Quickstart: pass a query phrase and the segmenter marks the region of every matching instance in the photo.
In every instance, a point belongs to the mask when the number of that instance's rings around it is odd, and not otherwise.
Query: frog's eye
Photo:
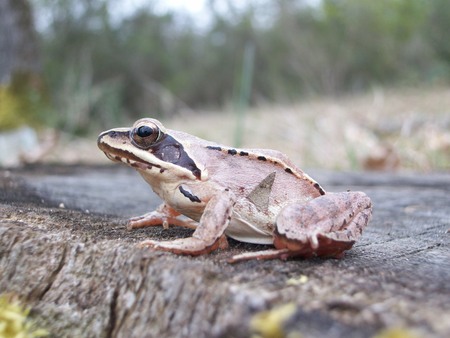
[[[136,132],[136,135],[142,138],[148,137],[153,135],[154,133],[154,129],[148,126],[142,126],[138,128]]]
[[[152,124],[145,124],[136,127],[132,130],[131,134],[131,138],[134,144],[138,147],[144,149],[148,149],[160,139],[161,135],[161,130],[156,125]]]

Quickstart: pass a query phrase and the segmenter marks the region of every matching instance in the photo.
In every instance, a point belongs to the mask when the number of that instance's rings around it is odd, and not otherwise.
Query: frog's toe
[[[156,212],[152,212],[140,216],[134,217],[129,219],[127,223],[127,230],[137,229],[140,228],[154,226],[158,226],[163,225],[164,227],[168,227],[168,223],[166,218],[164,216],[154,213]]]
[[[159,243],[158,241],[150,240],[146,240],[137,244],[137,247],[140,248],[153,248],[157,247],[158,243]]]

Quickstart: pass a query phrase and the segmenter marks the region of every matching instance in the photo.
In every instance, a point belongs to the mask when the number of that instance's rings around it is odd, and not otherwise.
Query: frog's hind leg
[[[156,210],[146,214],[129,219],[127,225],[127,229],[129,230],[153,226],[158,226],[162,225],[166,230],[171,225],[183,227],[191,229],[195,229],[197,227],[198,223],[192,220],[186,219],[182,219],[178,218],[181,214],[163,202]]]
[[[292,204],[284,208],[278,217],[274,237],[274,244],[277,249],[288,248],[293,256],[308,257],[312,256],[331,257],[339,258],[343,256],[344,251],[350,249],[359,237],[371,218],[372,210],[372,204],[370,198],[362,192],[345,192],[341,193],[329,193],[314,199],[304,204]]]
[[[299,204],[295,203],[287,206],[282,210],[277,218],[276,225],[273,235],[275,249],[249,253],[245,253],[232,257],[229,261],[233,263],[246,260],[257,259],[286,259],[292,257],[308,258],[313,256],[340,258],[344,256],[344,251],[350,249],[358,238],[369,221],[372,211],[371,199],[361,192],[345,192],[343,193],[330,193],[316,198],[307,203]]]

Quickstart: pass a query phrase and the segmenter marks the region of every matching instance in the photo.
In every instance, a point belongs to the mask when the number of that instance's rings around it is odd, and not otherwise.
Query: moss
[[[420,337],[410,330],[402,328],[390,328],[388,329],[382,330],[382,331],[376,334],[373,338],[418,338]]]
[[[24,125],[28,125],[34,127],[41,125],[49,108],[48,101],[45,96],[44,86],[39,76],[31,73],[23,73],[17,72],[12,78],[11,82],[6,85],[0,85],[0,130],[7,130],[16,128]]]
[[[28,318],[30,310],[22,306],[16,298],[10,295],[0,295],[0,338],[26,338],[43,337],[49,335],[46,330],[35,328],[35,324]]]
[[[292,303],[282,305],[278,306],[268,311],[265,311],[255,314],[251,320],[250,326],[252,331],[255,334],[251,337],[266,338],[281,338],[286,337],[283,326],[286,321],[293,316],[296,311],[296,305]],[[290,333],[289,336],[292,337],[301,337],[300,333]]]

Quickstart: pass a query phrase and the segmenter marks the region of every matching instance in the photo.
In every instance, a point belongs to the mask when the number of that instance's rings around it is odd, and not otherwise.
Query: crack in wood
[[[441,243],[435,243],[437,244],[427,246],[422,248],[420,248],[403,253],[398,255],[390,256],[391,257],[384,259],[387,260],[406,257],[410,256],[436,248],[441,246],[443,244]]]
[[[197,308],[200,303],[199,300],[203,298],[204,295],[203,292],[197,292],[194,299],[193,303],[193,307],[188,316],[187,323],[192,323],[195,315],[197,312]],[[186,332],[189,337],[191,337],[193,336],[193,332],[190,331],[193,329],[188,327],[186,328],[187,332]]]
[[[12,251],[16,243],[19,243],[19,236],[21,240],[23,237],[22,235],[22,237],[17,234],[13,234],[12,242],[10,246],[9,244],[7,251],[5,255],[5,257],[10,257],[9,253]],[[16,272],[17,266],[17,264],[9,264],[13,266],[12,267],[9,274],[8,275],[7,279],[11,281]]]
[[[143,292],[145,292],[145,277],[148,273],[148,268],[151,264],[145,260],[139,265],[140,269],[140,281],[138,285],[137,290],[134,294],[135,298],[133,304],[128,308],[123,311],[122,317],[117,324],[118,319],[116,318],[115,330],[115,336],[117,336],[122,330],[123,325],[128,321],[130,317],[135,311]],[[149,301],[151,304],[154,299],[154,293]],[[129,290],[131,289],[127,284],[125,290]],[[114,331],[111,331],[113,335]]]
[[[187,283],[179,282],[176,285],[176,290],[173,290],[176,292],[171,291],[171,295],[170,299],[169,297],[165,299],[165,307],[172,310],[171,311],[168,315],[166,329],[170,331],[170,328],[174,326],[174,320],[176,316],[178,309],[177,307],[171,307],[169,302],[178,303],[180,303],[180,299],[181,295],[183,295],[186,284]],[[194,310],[195,309],[190,309],[191,314]],[[175,285],[172,285],[171,288],[173,289]]]
[[[113,292],[109,306],[109,318],[108,323],[106,329],[106,337],[113,337],[113,333],[116,326],[117,320],[117,308],[116,310],[119,293],[119,289],[116,287]]]
[[[53,270],[49,277],[47,281],[47,284],[43,291],[37,296],[37,299],[42,300],[46,294],[51,288],[61,270],[63,269],[67,252],[67,245],[64,245],[60,260],[59,261],[58,265],[55,270]],[[33,291],[30,295],[31,299],[33,296]]]

